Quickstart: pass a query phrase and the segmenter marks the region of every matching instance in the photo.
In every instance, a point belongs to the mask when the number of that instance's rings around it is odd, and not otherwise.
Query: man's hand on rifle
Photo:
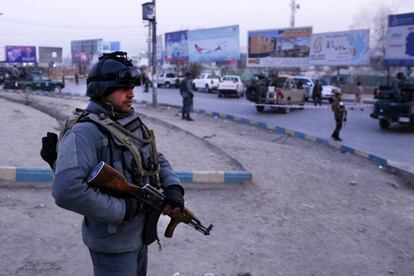
[[[162,211],[163,216],[164,215],[171,215],[179,213],[184,206],[184,190],[181,186],[177,185],[170,185],[172,186],[167,186],[164,190],[165,199],[165,203],[166,203]]]

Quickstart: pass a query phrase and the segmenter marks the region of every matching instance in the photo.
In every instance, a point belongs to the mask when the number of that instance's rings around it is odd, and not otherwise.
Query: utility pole
[[[295,15],[296,11],[300,8],[300,6],[298,3],[297,5],[295,0],[291,0],[291,4],[290,5],[291,9],[290,26],[291,27],[295,27]]]
[[[153,3],[154,13],[154,20],[150,22],[152,22],[152,74],[153,84],[152,88],[153,92],[152,98],[153,100],[153,106],[156,107],[158,106],[157,95],[157,61],[156,56],[157,58],[157,52],[156,54],[157,49],[156,24],[156,0],[153,0],[152,3]]]

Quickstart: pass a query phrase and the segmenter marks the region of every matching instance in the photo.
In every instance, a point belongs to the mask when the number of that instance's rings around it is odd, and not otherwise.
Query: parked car
[[[332,85],[329,85],[327,81],[323,79],[317,78],[313,78],[301,76],[294,76],[294,80],[298,83],[299,87],[305,89],[307,95],[306,100],[311,99],[314,86],[317,80],[318,81],[319,81],[322,86],[322,100],[326,100],[330,102],[331,103],[333,102],[334,94],[337,91],[341,92],[340,88]]]
[[[304,105],[306,97],[306,93],[304,89],[300,89],[292,76],[288,75],[280,75],[270,79],[258,79],[249,86],[246,91],[246,95],[247,99],[256,103],[255,107],[258,112],[263,112],[267,105],[274,105],[276,106],[269,106],[274,109],[280,109],[286,113],[290,111],[291,109],[290,105]],[[277,106],[278,105],[283,105],[283,107]]]
[[[407,84],[402,87],[400,87],[401,91],[401,100],[395,100],[393,93],[393,88],[390,86],[380,86],[379,92],[376,98],[377,100],[374,104],[373,111],[370,116],[375,119],[378,119],[380,128],[384,129],[388,129],[393,122],[397,122],[401,124],[410,124],[414,127],[414,85]]]
[[[179,76],[175,73],[174,73],[168,72],[170,73],[162,73],[158,76],[157,81],[158,86],[163,87],[169,88],[174,87],[178,87],[179,83],[184,78]]]
[[[53,91],[59,93],[65,87],[64,83],[60,81],[52,80],[46,75],[40,72],[33,72],[27,78],[19,79],[9,79],[4,82],[3,89],[20,89],[28,92],[34,90],[49,91]]]
[[[241,80],[239,76],[235,75],[224,75],[219,82],[217,90],[218,96],[220,98],[224,96],[235,96],[239,98],[244,96],[245,88],[245,87]]]
[[[197,78],[192,81],[192,85],[194,90],[203,89],[207,92],[209,93],[213,91],[213,90],[217,90],[220,79],[220,77],[216,75],[208,73],[203,73],[205,74],[202,74]]]

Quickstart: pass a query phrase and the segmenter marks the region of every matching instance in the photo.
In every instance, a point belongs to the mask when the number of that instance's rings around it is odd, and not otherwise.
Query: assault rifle
[[[160,211],[164,208],[165,202],[165,196],[149,184],[142,187],[138,187],[127,182],[124,176],[112,167],[104,162],[101,161],[95,168],[88,178],[87,181],[92,188],[100,190],[104,192],[108,191],[115,196],[120,197],[135,197],[154,208]],[[186,208],[183,208],[179,213],[170,215],[171,219],[165,231],[164,236],[170,238],[172,237],[176,226],[182,222],[191,226],[205,235],[209,235],[213,225],[211,224],[207,227],[203,226],[199,220],[195,217],[191,211]]]

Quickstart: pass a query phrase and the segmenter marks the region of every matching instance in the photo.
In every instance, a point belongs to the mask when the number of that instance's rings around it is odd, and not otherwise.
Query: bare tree
[[[366,28],[370,29],[371,63],[372,67],[378,70],[384,70],[383,60],[385,55],[385,46],[387,34],[388,26],[388,16],[393,13],[394,9],[390,6],[383,4],[385,5],[375,5],[375,8],[372,8],[374,5],[370,5],[370,9],[366,8],[361,11],[354,19],[354,22],[350,25],[351,29]]]

